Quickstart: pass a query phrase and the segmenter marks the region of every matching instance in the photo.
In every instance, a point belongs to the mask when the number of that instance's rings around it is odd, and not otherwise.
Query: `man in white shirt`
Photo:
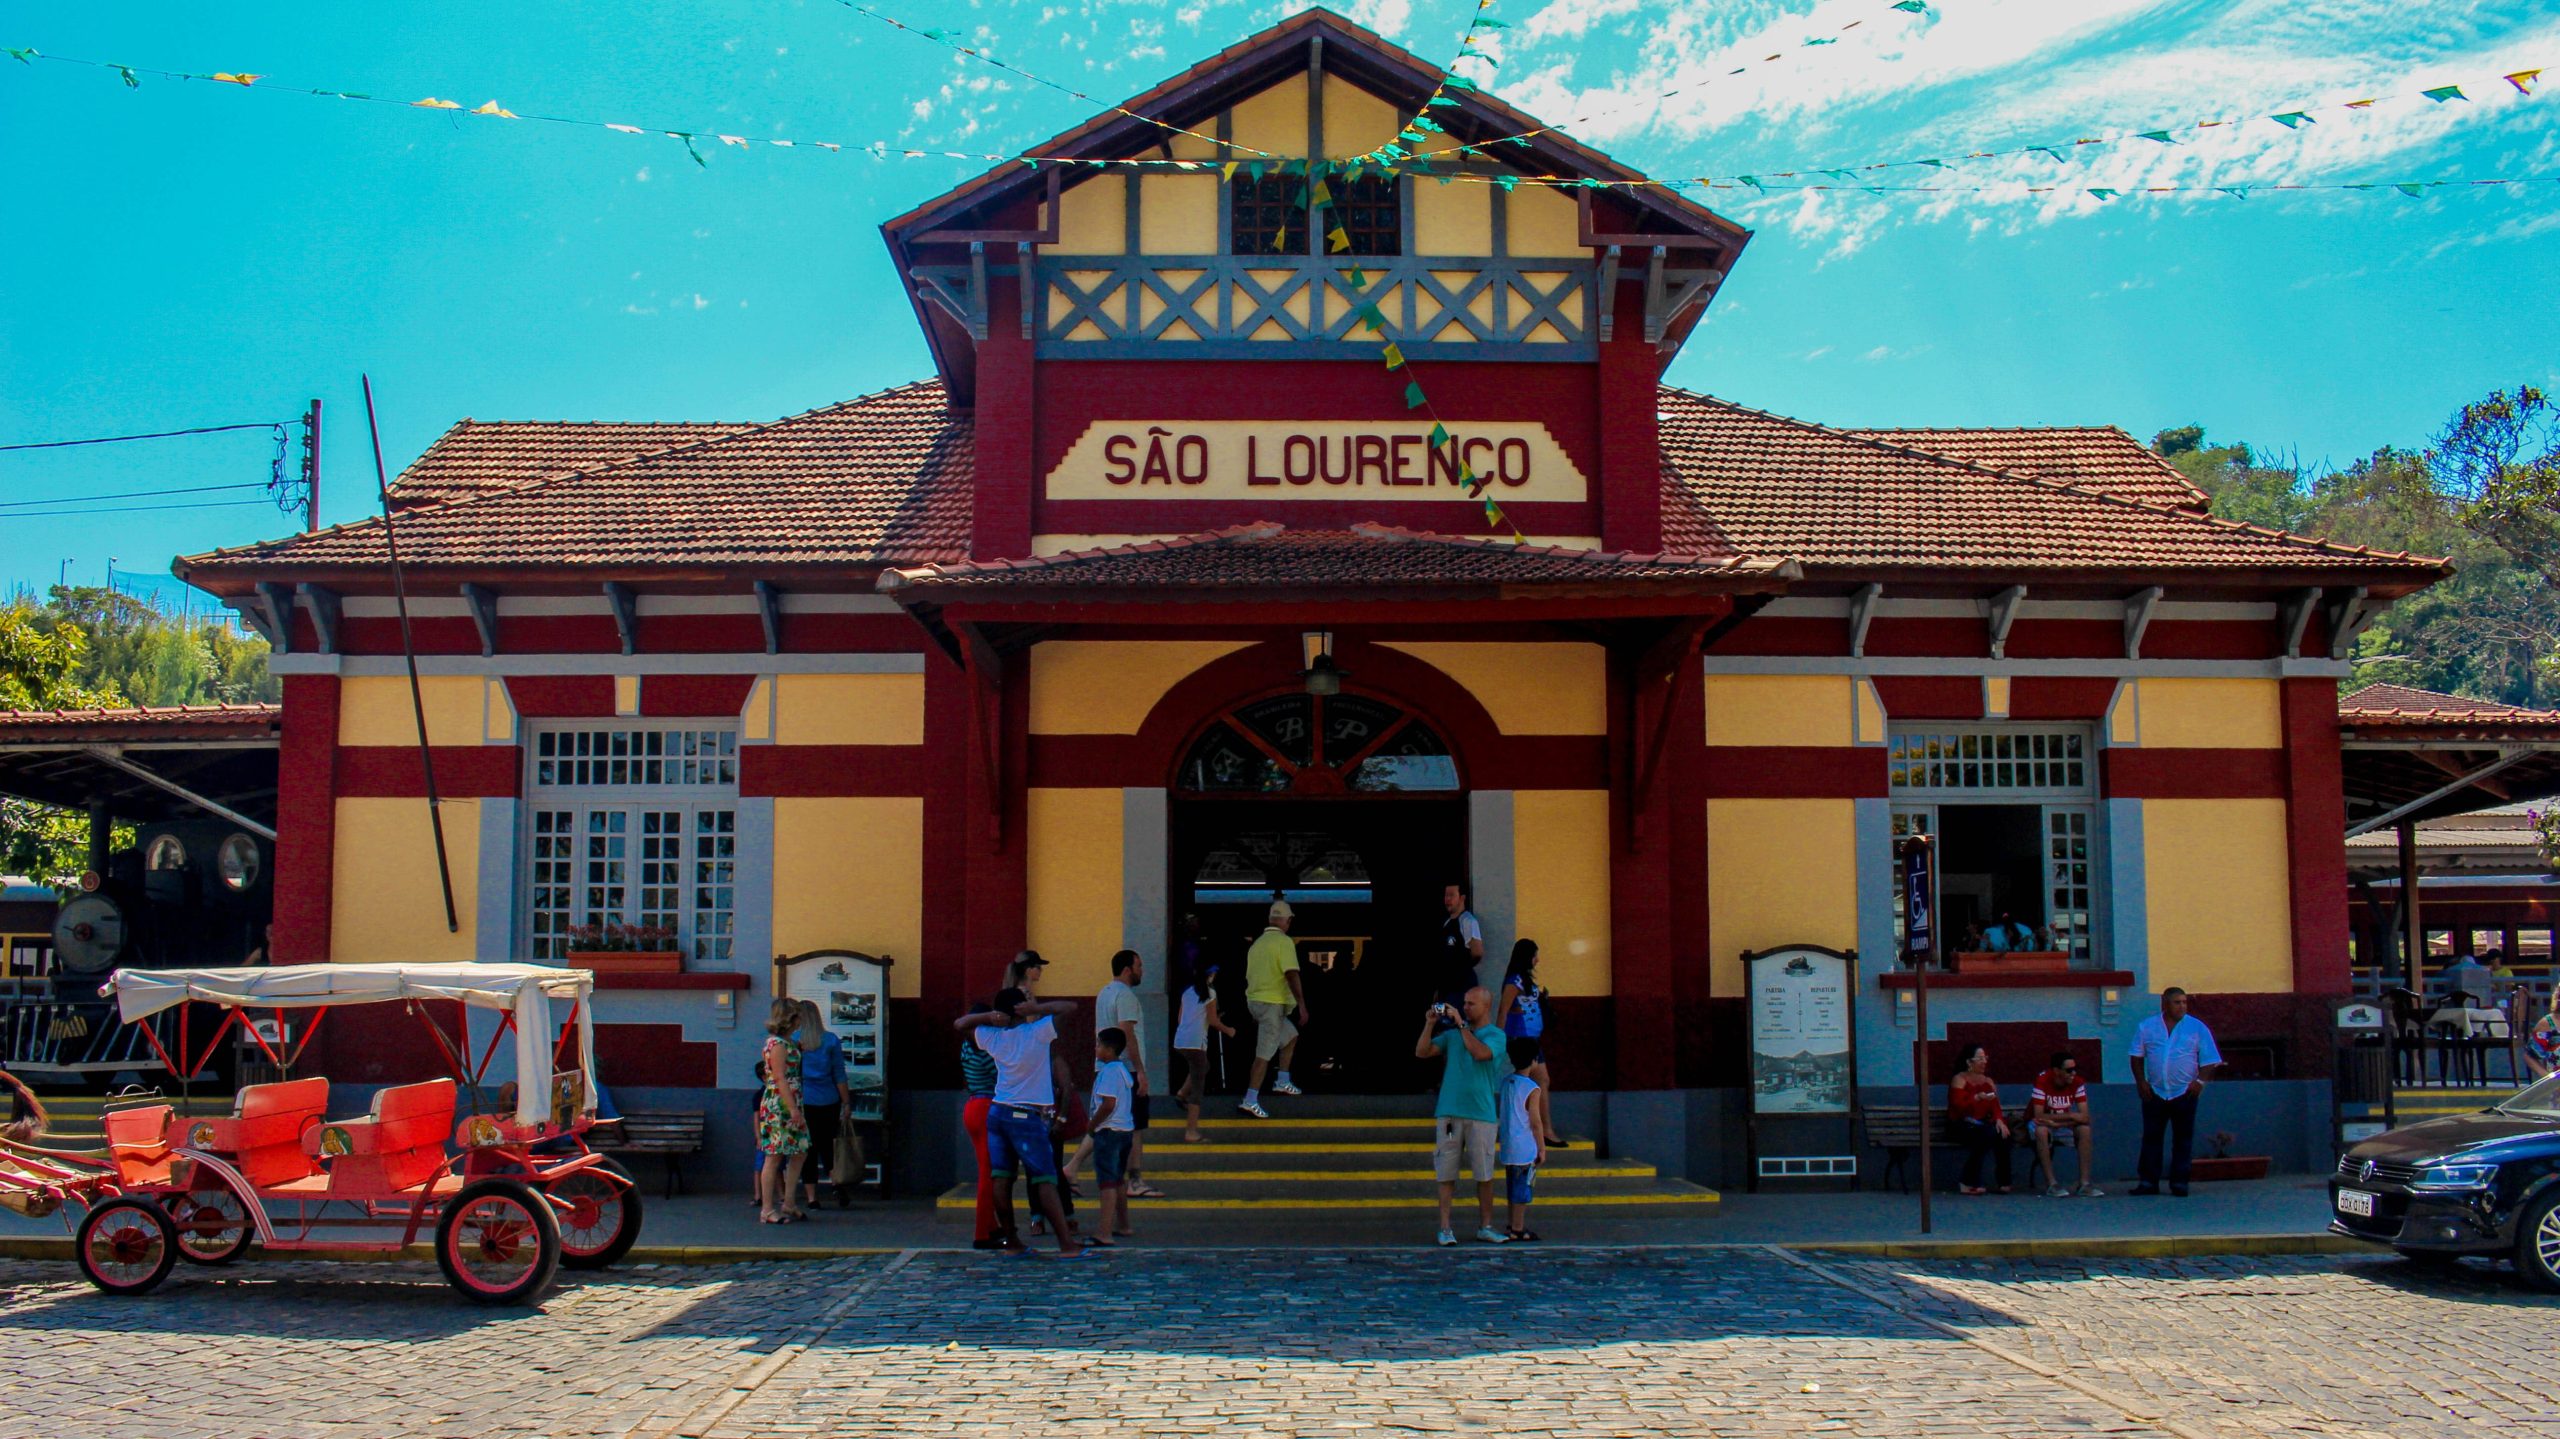
[[[2188,1013],[2188,996],[2181,987],[2163,990],[2159,1015],[2145,1018],[2138,1027],[2130,1060],[2142,1101],[2143,1133],[2138,1170],[2140,1181],[2131,1195],[2158,1195],[2162,1176],[2161,1148],[2165,1130],[2170,1148],[2167,1170],[2170,1194],[2184,1198],[2189,1192],[2194,1128],[2200,1097],[2207,1082],[2223,1062],[2208,1026]]]
[[[1056,1038],[1056,1022],[1047,1012],[1024,1023],[1019,1012],[1031,1005],[1030,996],[1017,987],[998,993],[986,1012],[963,1020],[972,1028],[972,1041],[996,1061],[997,1082],[987,1121],[989,1168],[995,1187],[999,1232],[1013,1231],[1011,1184],[1017,1171],[1028,1180],[1034,1202],[1056,1236],[1062,1256],[1075,1256],[1081,1247],[1069,1231],[1060,1197],[1056,1150],[1049,1133],[1056,1103],[1051,1050]]]
[[[1163,1198],[1163,1192],[1145,1183],[1142,1178],[1144,1136],[1150,1121],[1150,1072],[1147,1063],[1144,1010],[1136,986],[1144,981],[1144,963],[1138,952],[1124,949],[1112,956],[1113,979],[1097,994],[1095,1016],[1097,1040],[1103,1031],[1117,1028],[1125,1036],[1126,1050],[1123,1056],[1134,1093],[1120,1116],[1133,1135],[1126,1167],[1125,1196],[1132,1198]],[[1094,1145],[1090,1133],[1068,1166],[1069,1177],[1079,1172]]]

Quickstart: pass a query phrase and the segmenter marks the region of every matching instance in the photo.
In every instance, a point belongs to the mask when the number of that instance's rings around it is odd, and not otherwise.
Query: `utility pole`
[[[320,526],[321,474],[321,437],[322,401],[313,398],[302,420],[303,436],[303,473],[306,489],[306,533],[317,530]]]

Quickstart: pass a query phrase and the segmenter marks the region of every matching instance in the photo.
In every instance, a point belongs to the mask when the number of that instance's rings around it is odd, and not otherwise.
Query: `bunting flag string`
[[[2427,102],[2428,106],[2474,100],[2461,83],[2441,83],[2394,97],[2378,95],[2326,105],[2303,107],[2268,113],[2193,120],[2149,128],[2116,130],[2062,140],[1951,154],[1947,157],[1886,160],[1846,166],[1799,166],[1789,170],[1768,170],[1731,178],[1746,185],[1756,178],[1795,179],[1810,175],[1844,179],[1856,174],[1901,168],[1948,169],[1966,162],[2044,155],[2059,164],[2091,149],[2137,141],[2164,146],[2177,146],[2182,138],[2217,130],[2231,130],[2263,120],[2294,134],[2318,123],[2321,117],[2361,117],[2371,112],[2388,97]],[[2534,96],[2542,68],[2526,68],[2496,74],[2485,83],[2470,80],[2472,87],[2522,100]]]
[[[963,56],[1111,113],[1126,117],[1167,132],[1187,136],[1267,158],[1276,158],[1271,152],[1217,140],[1215,136],[1192,130],[1096,97],[1058,81],[1052,80],[965,42],[962,37],[948,30],[911,25],[859,0],[835,0],[843,7],[896,29],[939,43]]]
[[[1862,17],[1825,34],[1807,36],[1795,46],[1784,48],[1716,75],[1654,94],[1604,107],[1564,120],[1514,133],[1431,150],[1426,158],[1446,156],[1500,159],[1492,147],[1506,145],[1525,150],[1532,139],[1641,106],[1651,105],[1719,83],[1812,49],[1837,44],[1843,36],[1868,24]],[[1447,89],[1477,90],[1482,87],[1464,77],[1451,75],[1426,103],[1424,113],[1433,106],[1457,104],[1444,96]],[[1923,17],[1932,12],[1927,0],[1886,0],[1887,11]],[[1472,25],[1461,48],[1460,60],[1474,58],[1495,66],[1500,62],[1472,48],[1481,42],[1479,29]],[[1490,29],[1509,28],[1500,22],[1492,22]],[[1479,4],[1479,17],[1489,3]],[[1441,132],[1436,124],[1427,133]]]
[[[41,62],[79,66],[116,74],[127,88],[139,88],[142,79],[229,85],[268,94],[355,102],[677,140],[698,164],[708,165],[703,146],[748,149],[762,147],[867,155],[875,159],[943,158],[965,161],[1123,169],[1135,167],[1183,172],[1215,172],[1220,163],[1204,159],[1139,158],[1106,160],[1034,155],[1016,151],[970,151],[920,148],[889,141],[848,142],[756,138],[704,129],[688,129],[511,110],[492,98],[477,106],[433,95],[412,99],[343,90],[272,83],[265,73],[228,71],[196,73],[43,53],[29,47],[0,47],[0,55],[29,66]]]
[[[1495,531],[1508,530],[1516,542],[1526,538],[1490,492],[1492,477],[1478,475],[1452,442],[1450,432],[1400,346],[1388,337],[1388,320],[1368,294],[1369,276],[1355,261],[1342,271],[1342,281],[1361,299],[1354,313],[1360,327],[1380,340],[1380,358],[1390,379],[1402,376],[1404,409],[1423,412],[1432,422],[1427,446],[1435,452],[1449,446],[1461,485],[1481,504],[1487,526]],[[1458,57],[1442,70],[1442,78],[1393,139],[1366,154],[1339,164],[1344,175],[1355,180],[1364,167],[1375,165],[1381,174],[1392,173],[1429,135],[1446,133],[1428,112],[1458,104],[1448,93],[1453,89],[1474,89],[1473,82],[1457,73],[1457,65],[1474,58],[1490,67],[1499,63],[1477,49],[1484,37],[1509,27],[1490,13],[1497,0],[1479,0],[1460,44]],[[1305,203],[1311,231],[1334,200],[1326,174],[1337,162],[1311,157]],[[1347,229],[1337,223],[1325,225],[1327,253],[1348,258],[1352,247]]]

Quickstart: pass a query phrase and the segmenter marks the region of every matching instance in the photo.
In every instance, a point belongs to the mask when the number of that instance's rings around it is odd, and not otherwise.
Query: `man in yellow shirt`
[[[1301,1027],[1309,1022],[1295,943],[1288,932],[1294,914],[1284,899],[1275,899],[1269,910],[1266,928],[1247,951],[1246,1001],[1255,1025],[1255,1054],[1248,1087],[1237,1109],[1254,1118],[1270,1117],[1259,1101],[1266,1071],[1277,1066],[1272,1094],[1295,1096],[1303,1092],[1290,1081],[1289,1065]]]

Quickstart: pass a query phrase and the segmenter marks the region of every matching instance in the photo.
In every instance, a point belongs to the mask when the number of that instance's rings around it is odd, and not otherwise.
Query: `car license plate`
[[[2340,1213],[2348,1216],[2369,1218],[2374,1216],[2376,1195],[2368,1192],[2352,1189],[2341,1189],[2336,1196],[2336,1207]]]

